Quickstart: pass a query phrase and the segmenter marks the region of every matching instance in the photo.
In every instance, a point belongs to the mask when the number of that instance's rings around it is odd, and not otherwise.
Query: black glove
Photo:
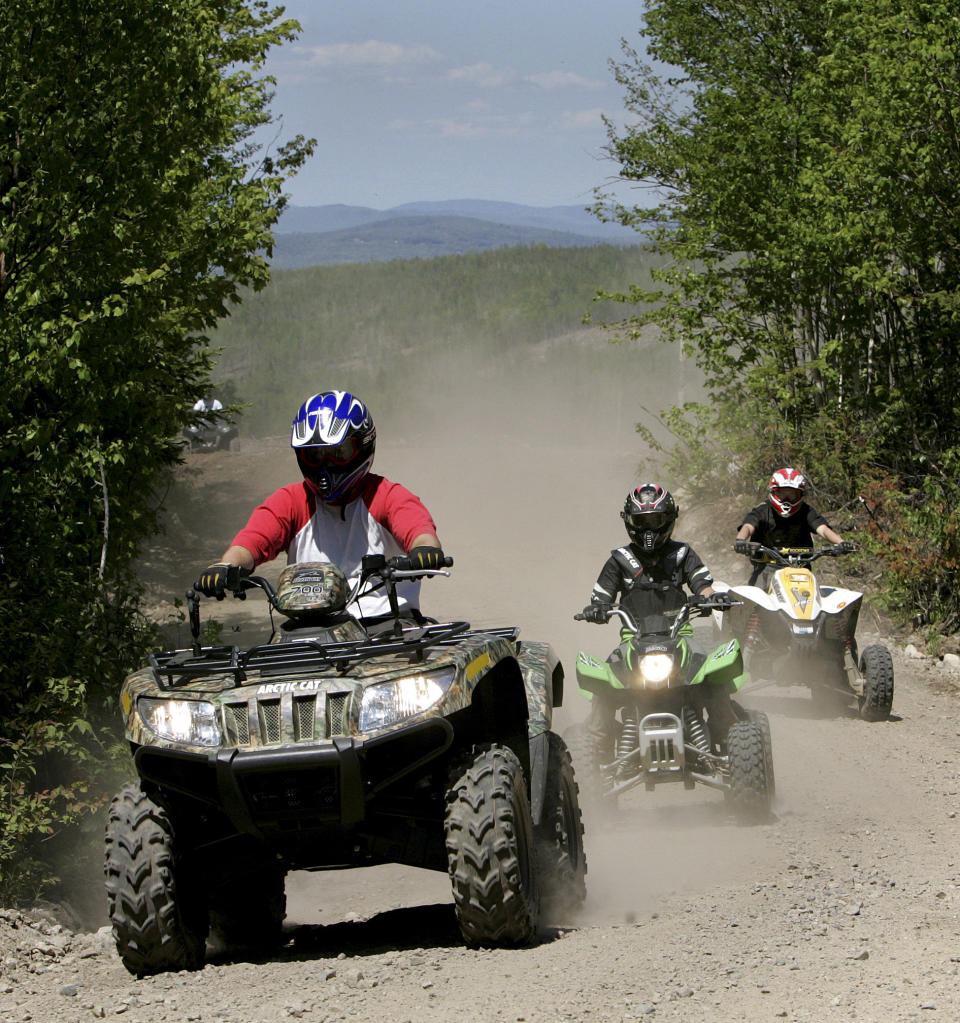
[[[583,613],[583,617],[586,621],[598,624],[604,624],[608,621],[610,613],[610,605],[605,603],[591,603],[584,608]]]
[[[843,541],[836,546],[838,553],[851,553],[856,551],[856,547],[855,544],[849,541]]]
[[[240,582],[241,575],[247,573],[242,571],[240,566],[221,562],[212,565],[205,569],[195,583],[194,588],[206,596],[222,600],[227,590],[238,590]]]
[[[444,568],[445,556],[441,548],[429,546],[419,546],[412,549],[407,556],[412,570],[438,570]]]
[[[759,545],[746,539],[735,539],[733,547],[734,552],[738,554],[752,556]]]
[[[690,595],[687,599],[687,604],[691,606],[700,606],[708,602],[709,598],[701,593]]]

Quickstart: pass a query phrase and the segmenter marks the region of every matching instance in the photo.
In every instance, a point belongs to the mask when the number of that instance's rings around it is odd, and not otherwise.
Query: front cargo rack
[[[261,675],[290,674],[326,669],[342,673],[352,664],[372,657],[399,654],[421,655],[425,648],[436,645],[454,645],[471,628],[468,622],[458,621],[449,623],[431,624],[415,630],[402,638],[391,634],[354,641],[325,643],[307,639],[263,644],[244,650],[234,646],[221,645],[201,648],[199,652],[192,650],[166,651],[149,655],[148,663],[161,689],[174,689],[201,677],[214,676],[232,676],[235,685],[241,685],[247,680],[249,672],[257,672]],[[514,638],[519,630],[515,629],[477,630],[479,634],[494,634]]]

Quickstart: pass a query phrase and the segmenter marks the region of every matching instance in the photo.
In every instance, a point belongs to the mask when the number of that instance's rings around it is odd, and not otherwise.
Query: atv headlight
[[[662,653],[653,653],[642,656],[639,663],[639,675],[645,688],[660,688],[664,687],[672,675],[674,668],[674,659],[670,654]]]
[[[222,740],[214,704],[202,701],[174,699],[157,699],[142,697],[137,701],[137,710],[146,727],[159,737],[182,743],[206,746],[218,746]]]
[[[421,713],[433,706],[444,696],[455,676],[455,669],[449,668],[444,671],[407,676],[367,687],[362,694],[358,729],[362,732],[380,729]]]

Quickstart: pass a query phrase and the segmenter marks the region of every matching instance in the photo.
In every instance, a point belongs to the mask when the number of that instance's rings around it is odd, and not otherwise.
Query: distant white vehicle
[[[229,450],[232,442],[238,431],[233,424],[218,417],[209,419],[201,418],[184,427],[183,434],[189,445],[191,451],[200,451]],[[193,406],[192,412],[202,415],[209,412],[214,413],[222,411],[224,407],[220,400],[211,395],[198,400]]]

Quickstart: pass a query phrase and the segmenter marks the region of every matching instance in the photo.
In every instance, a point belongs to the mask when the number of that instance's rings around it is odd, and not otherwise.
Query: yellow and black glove
[[[235,591],[239,588],[241,578],[244,573],[239,565],[221,562],[209,566],[204,569],[193,588],[208,597],[214,597],[218,600],[222,600],[228,590]]]
[[[412,549],[407,556],[412,570],[438,570],[444,568],[445,556],[443,551],[440,547],[424,546],[419,546]]]

